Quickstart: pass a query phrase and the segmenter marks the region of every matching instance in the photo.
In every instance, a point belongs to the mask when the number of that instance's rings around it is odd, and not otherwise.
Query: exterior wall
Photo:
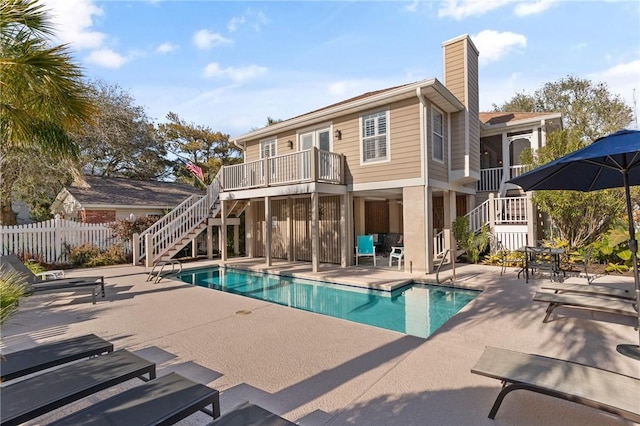
[[[79,221],[85,223],[105,223],[112,222],[116,220],[116,210],[89,210],[81,209],[78,215]]]
[[[469,123],[468,130],[470,171],[473,173],[479,173],[480,167],[480,131],[479,108],[478,56],[471,45],[467,45],[467,55],[468,89],[467,94],[468,100],[466,104],[468,111]]]
[[[425,252],[427,245],[425,224],[427,221],[425,205],[425,189],[423,186],[403,187],[403,222],[412,225],[405,227],[403,235],[404,239],[405,255],[405,271],[411,271],[415,273],[425,272],[427,267]]]
[[[443,140],[444,138],[443,147],[443,162],[433,159],[433,148],[432,125],[432,114],[433,106],[430,102],[427,107],[427,123],[426,127],[427,149],[427,158],[429,162],[428,170],[429,178],[444,182],[449,180],[448,166],[449,162],[449,139],[448,118],[449,114],[441,110],[439,110],[443,115]]]
[[[287,218],[291,215],[291,242],[293,246],[293,261],[312,261],[311,240],[311,197],[292,198],[292,206],[293,212],[289,213],[289,199],[276,199],[271,201],[271,219],[269,224],[272,228],[271,245],[271,255],[273,259],[287,259],[289,251],[289,232],[287,228]],[[319,196],[319,229],[320,248],[319,257],[321,263],[341,264],[340,209],[340,196]],[[252,222],[245,225],[251,228],[255,235],[253,251],[255,257],[266,257],[264,245],[266,230],[264,212],[265,205],[263,200],[253,200],[251,204],[253,209]]]
[[[346,184],[421,178],[420,135],[420,105],[416,96],[412,98],[394,103],[389,106],[389,117],[388,130],[390,137],[389,151],[390,161],[361,165],[360,132],[360,114],[349,114],[332,121],[333,129],[339,129],[342,134],[341,141],[333,137],[332,146],[333,152],[345,154]],[[296,152],[298,144],[295,130],[277,135],[277,155]],[[260,139],[247,142],[245,154],[245,163],[260,159]],[[385,107],[362,111],[364,113],[379,111]],[[293,150],[287,147],[287,140],[293,141]]]
[[[443,76],[447,88],[464,104],[466,104],[465,89],[466,82],[465,79],[465,55],[463,38],[458,41],[444,46],[444,65],[445,71]]]

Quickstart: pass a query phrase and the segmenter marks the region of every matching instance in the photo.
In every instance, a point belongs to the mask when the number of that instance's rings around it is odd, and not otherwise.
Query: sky
[[[266,125],[268,117],[284,120],[366,92],[431,78],[442,80],[442,42],[468,33],[480,52],[480,110],[486,111],[511,99],[517,93],[533,94],[535,90],[569,75],[607,84],[611,93],[618,95],[635,111],[634,95],[640,98],[640,0],[571,1],[567,0],[319,1],[288,1],[42,0],[50,10],[59,43],[68,43],[75,61],[82,67],[87,80],[100,80],[126,90],[154,123],[166,122],[168,112],[177,113],[182,120],[235,136]]]

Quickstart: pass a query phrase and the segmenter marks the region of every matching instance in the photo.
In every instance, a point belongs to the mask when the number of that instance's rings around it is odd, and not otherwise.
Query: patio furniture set
[[[640,423],[640,379],[596,367],[564,360],[492,347],[486,347],[482,355],[472,369],[472,373],[501,380],[503,387],[489,413],[491,420],[495,417],[506,395],[515,390],[526,390],[563,399],[612,413],[629,420]],[[607,285],[593,284],[594,277],[587,273],[589,253],[585,256],[585,273],[583,277],[565,278],[565,273],[560,267],[560,255],[564,253],[563,249],[551,249],[524,247],[518,250],[525,254],[518,276],[524,274],[528,283],[530,273],[546,271],[551,281],[541,283],[532,301],[548,303],[543,322],[547,322],[552,313],[558,308],[582,309],[587,311],[634,317],[638,316],[635,290],[611,287]]]

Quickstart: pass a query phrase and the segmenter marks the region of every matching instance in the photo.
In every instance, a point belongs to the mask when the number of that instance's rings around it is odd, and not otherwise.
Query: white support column
[[[443,229],[444,241],[444,249],[451,249],[451,241],[446,237],[449,235],[452,228],[452,223],[455,218],[455,216],[452,220],[452,214],[451,210],[452,206],[451,199],[454,199],[453,206],[453,215],[455,215],[455,201],[456,193],[453,191],[444,191],[443,194],[444,225]]]
[[[426,214],[426,219],[427,221],[425,229],[426,233],[426,263],[426,273],[432,273],[434,270],[434,256],[433,233],[433,201],[432,188],[427,186],[425,193],[424,207]]]
[[[265,229],[264,242],[265,246],[264,248],[265,258],[265,262],[268,267],[272,266],[271,249],[272,233],[271,210],[271,197],[267,195],[264,199],[265,207],[264,209],[265,213]]]
[[[207,259],[213,259],[213,226],[208,224],[207,229]]]
[[[245,251],[248,258],[254,258],[255,230],[256,227],[255,222],[255,217],[253,205],[250,200],[245,210]]]
[[[488,210],[489,228],[491,232],[495,231],[496,218],[497,208],[497,204],[498,202],[495,198],[494,193],[488,193]]]
[[[220,199],[221,207],[221,216],[220,237],[220,242],[221,246],[220,250],[221,256],[221,261],[227,261],[227,228],[226,224],[227,214],[227,202]]]
[[[311,211],[312,215],[311,222],[312,252],[312,272],[317,273],[319,269],[319,201],[319,196],[317,192],[311,192]]]
[[[537,223],[538,219],[537,210],[534,205],[532,201],[532,192],[526,192],[527,201],[526,199],[527,207],[527,211],[531,213],[529,213],[529,217],[527,221],[527,245],[532,246],[537,246]]]
[[[152,236],[150,233],[146,233],[148,234],[145,234],[145,265],[148,269],[149,268],[153,267],[153,256],[154,256],[152,248]]]
[[[191,257],[193,258],[197,257],[197,236],[192,239],[191,240]]]
[[[132,262],[134,266],[138,264],[140,255],[139,251],[140,243],[140,237],[138,233],[134,233],[132,237]]]
[[[348,198],[348,194],[345,194],[340,197],[340,221],[341,261],[341,267],[346,268],[348,264],[347,238],[347,213],[348,211],[347,206]]]

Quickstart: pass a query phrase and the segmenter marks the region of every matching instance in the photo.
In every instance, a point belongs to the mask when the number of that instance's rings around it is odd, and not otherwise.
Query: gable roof
[[[365,93],[273,124],[249,132],[231,139],[234,144],[244,149],[242,142],[252,139],[268,137],[283,131],[297,128],[332,119],[343,115],[384,105],[400,100],[420,95],[428,98],[437,106],[446,112],[462,111],[466,107],[438,80],[433,78]]]
[[[545,119],[550,119],[557,118],[561,115],[557,113],[539,112],[479,112],[479,118],[482,124],[486,126],[492,126],[500,124],[504,124],[522,121],[535,121]]]
[[[206,192],[186,184],[171,182],[134,180],[126,178],[114,178],[86,175],[84,179],[88,185],[83,186],[77,185],[72,185],[65,188],[67,192],[73,196],[82,206],[99,204],[108,205],[145,206],[176,206],[193,194],[202,194]]]

